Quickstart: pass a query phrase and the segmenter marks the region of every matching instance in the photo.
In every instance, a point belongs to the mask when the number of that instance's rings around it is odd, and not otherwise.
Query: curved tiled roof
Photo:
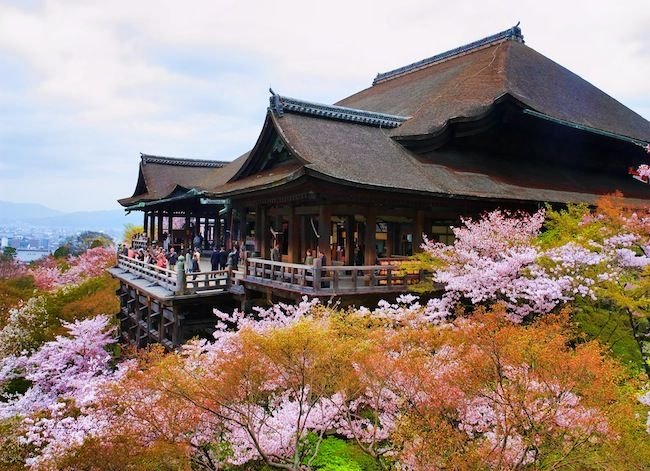
[[[193,159],[170,157],[157,156],[141,153],[141,161],[144,165],[153,163],[154,164],[168,165],[184,167],[197,167],[216,168],[220,168],[230,163],[226,161],[207,160],[199,159]]]
[[[273,120],[292,149],[305,161],[307,174],[336,180],[341,184],[450,197],[488,198],[504,200],[595,203],[598,197],[619,190],[629,197],[630,204],[634,204],[634,198],[647,202],[650,197],[650,187],[638,184],[623,171],[618,173],[605,172],[588,174],[575,168],[551,166],[543,162],[496,159],[485,151],[440,151],[436,153],[437,160],[423,161],[393,140],[388,130],[294,114]]]
[[[356,123],[387,128],[392,128],[400,126],[408,117],[368,111],[346,107],[316,103],[278,95],[273,93],[270,99],[270,108],[279,116],[283,116],[285,111]]]
[[[393,132],[393,136],[401,138],[440,133],[451,122],[458,119],[471,120],[485,115],[495,103],[507,96],[533,110],[561,120],[645,141],[650,141],[650,122],[583,79],[514,38],[503,38],[423,66],[414,66],[338,102],[336,105],[412,117]]]
[[[153,156],[141,153],[138,182],[136,189],[131,197],[118,200],[121,205],[128,206],[144,201],[151,201],[169,197],[178,187],[200,191],[207,191],[228,181],[241,163],[245,160],[246,154],[232,162]]]
[[[506,40],[514,40],[523,43],[524,41],[519,24],[506,30],[476,41],[433,56],[384,73],[379,73],[373,81],[373,85],[377,84],[408,73],[425,68],[437,63],[447,60],[487,47],[491,46]]]
[[[650,141],[650,122],[576,75],[525,45],[518,27],[378,76],[373,86],[330,106],[273,94],[263,130],[253,150],[230,163],[142,155],[138,185],[133,196],[119,201],[124,205],[166,197],[177,187],[205,192],[215,197],[242,194],[279,186],[307,175],[348,185],[450,197],[559,202],[578,201],[593,203],[599,194],[619,190],[640,201],[650,200],[650,187],[639,184],[625,174],[601,172],[597,162],[589,168],[594,171],[583,178],[582,169],[544,164],[541,160],[490,155],[488,150],[455,150],[439,148],[424,160],[399,143],[410,145],[417,139],[441,134],[453,122],[488,117],[497,104],[508,101],[521,109],[531,119],[550,120],[556,125],[583,132],[619,138],[637,144]],[[269,148],[276,140],[284,145],[291,158],[274,167],[260,164],[271,157]]]

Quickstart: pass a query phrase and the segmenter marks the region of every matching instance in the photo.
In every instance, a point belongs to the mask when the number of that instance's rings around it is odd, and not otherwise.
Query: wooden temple
[[[188,338],[183,326],[193,315],[194,303],[211,307],[230,296],[249,301],[258,294],[293,299],[306,295],[357,299],[370,293],[379,296],[405,291],[416,276],[398,271],[398,261],[417,252],[425,234],[438,241],[451,242],[450,225],[457,224],[460,216],[472,216],[493,208],[535,210],[543,204],[594,203],[599,197],[619,190],[633,207],[650,202],[650,187],[628,176],[628,170],[648,160],[645,148],[650,140],[650,122],[578,76],[527,46],[518,25],[492,36],[376,76],[370,87],[329,106],[284,96],[272,91],[263,128],[252,150],[231,162],[185,159],[141,155],[135,194],[119,201],[127,211],[143,211],[145,230],[150,240],[160,243],[165,232],[179,251],[188,247],[198,232],[206,247],[244,243],[248,257],[235,273],[220,273],[226,285],[211,289],[208,282],[198,292],[193,284],[174,285],[163,295],[154,293],[126,260],[111,271],[121,281],[122,327],[137,344],[166,339],[172,347]],[[326,263],[316,269],[303,264],[307,248],[324,252]],[[278,242],[282,261],[269,261],[273,243]],[[168,332],[149,317],[163,318],[167,308]],[[157,290],[161,283],[146,278]]]

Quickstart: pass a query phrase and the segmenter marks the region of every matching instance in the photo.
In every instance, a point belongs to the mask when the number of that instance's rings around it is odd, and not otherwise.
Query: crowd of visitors
[[[120,254],[162,268],[174,270],[177,264],[179,255],[170,243],[170,239],[164,233],[161,247],[149,244],[145,236],[139,234],[133,237],[131,247],[125,243],[120,246]],[[230,269],[237,270],[240,260],[244,259],[243,244],[234,244],[231,250],[227,251],[225,246],[215,247],[210,257],[211,270],[216,271]],[[192,239],[192,247],[186,251],[182,250],[185,261],[184,270],[188,273],[197,273],[201,271],[200,265],[202,238],[198,235]],[[146,245],[141,243],[147,241]]]

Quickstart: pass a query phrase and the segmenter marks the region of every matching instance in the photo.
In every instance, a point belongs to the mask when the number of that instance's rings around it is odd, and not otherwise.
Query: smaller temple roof
[[[228,162],[214,160],[188,159],[140,154],[141,159],[138,180],[135,191],[131,197],[117,200],[122,206],[130,207],[142,202],[152,201],[178,197],[178,189],[182,188],[188,191],[204,192],[218,185],[222,185],[231,178],[238,161]]]
[[[153,164],[168,165],[186,167],[197,167],[220,168],[230,163],[231,162],[224,161],[180,158],[157,156],[140,153],[142,165]]]

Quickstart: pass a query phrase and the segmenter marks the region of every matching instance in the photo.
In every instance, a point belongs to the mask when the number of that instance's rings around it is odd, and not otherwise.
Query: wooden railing
[[[314,266],[301,264],[278,262],[257,258],[247,258],[243,281],[295,291],[313,294],[331,295],[401,291],[406,291],[409,285],[422,281],[424,273],[404,273],[398,265],[338,266],[320,266],[320,260],[316,260]]]
[[[194,294],[202,291],[217,290],[226,291],[239,284],[241,276],[237,276],[238,272],[234,271],[232,273],[228,270],[207,271],[194,273],[185,273],[180,262],[177,266],[177,270],[171,270],[164,268],[122,255],[118,256],[118,267],[129,272],[158,285],[163,288],[178,294]]]
[[[164,288],[178,295],[193,294],[209,291],[220,291],[243,292],[242,281],[301,293],[319,295],[339,295],[361,293],[408,291],[408,286],[423,281],[423,272],[404,273],[398,263],[362,266],[320,266],[320,260],[316,260],[313,266],[309,265],[279,262],[256,258],[248,258],[244,263],[244,272],[225,270],[185,273],[181,268],[180,261],[175,271],[163,268],[123,255],[118,256],[118,267]]]

